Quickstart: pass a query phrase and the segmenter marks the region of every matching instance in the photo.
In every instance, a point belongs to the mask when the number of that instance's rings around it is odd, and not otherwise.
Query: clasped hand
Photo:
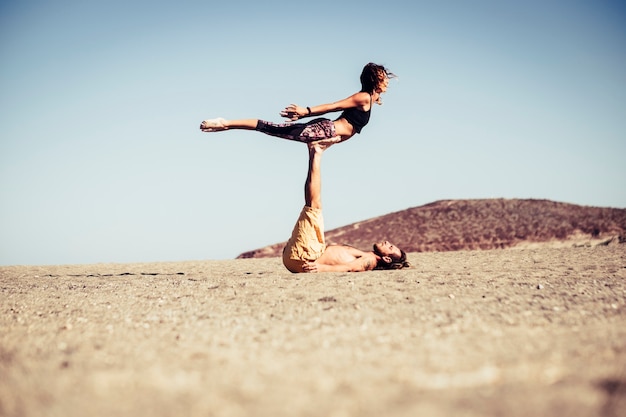
[[[305,262],[302,266],[304,272],[311,273],[318,272],[317,264],[314,262]]]

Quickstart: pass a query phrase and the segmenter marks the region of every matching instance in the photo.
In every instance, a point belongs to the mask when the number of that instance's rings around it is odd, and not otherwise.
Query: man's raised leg
[[[321,192],[321,159],[323,152],[335,142],[327,141],[322,140],[308,143],[307,145],[309,150],[309,166],[308,173],[305,185],[305,204],[311,208],[322,209]]]

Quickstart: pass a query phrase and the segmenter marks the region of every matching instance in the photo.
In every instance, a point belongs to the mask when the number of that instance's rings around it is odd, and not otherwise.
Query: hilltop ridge
[[[542,245],[584,245],[607,244],[611,242],[624,242],[626,238],[626,209],[584,206],[541,199],[499,199],[442,200],[384,215],[326,231],[327,244],[347,244],[367,251],[375,241],[387,239],[408,252],[422,252],[501,249]],[[280,256],[286,241],[239,254],[238,258],[260,258]]]

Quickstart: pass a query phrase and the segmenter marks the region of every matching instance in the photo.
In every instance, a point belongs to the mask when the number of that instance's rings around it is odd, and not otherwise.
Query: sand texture
[[[218,417],[269,416],[379,417],[384,416],[626,416],[626,244],[593,247],[415,253],[408,254],[414,266],[409,270],[329,274],[290,274],[276,258],[141,264],[112,264],[0,268],[0,416],[214,416]]]

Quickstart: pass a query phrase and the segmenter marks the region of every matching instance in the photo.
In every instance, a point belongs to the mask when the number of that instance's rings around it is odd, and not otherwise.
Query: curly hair
[[[383,66],[369,62],[363,69],[360,77],[361,85],[361,91],[373,94],[382,84],[387,78],[396,78],[396,75]],[[376,100],[378,104],[382,104],[380,97]]]
[[[374,268],[378,270],[398,269],[407,268],[411,266],[407,259],[406,253],[400,249],[401,255],[397,260],[392,258],[392,262],[387,262],[381,258],[377,264],[378,265]]]

